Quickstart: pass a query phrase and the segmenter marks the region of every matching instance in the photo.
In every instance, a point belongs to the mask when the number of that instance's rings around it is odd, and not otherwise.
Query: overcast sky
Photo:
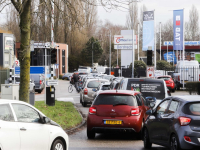
[[[185,20],[187,21],[189,18],[189,10],[191,9],[192,5],[195,5],[198,10],[200,7],[200,0],[143,0],[137,4],[141,7],[144,3],[148,10],[154,10],[155,8],[156,23],[163,22],[161,23],[165,23],[167,20],[172,19],[173,15],[173,11],[169,11],[171,10],[184,8],[185,10]],[[127,10],[124,9],[124,11],[118,11],[114,10],[107,12],[103,7],[99,6],[98,9],[98,15],[99,19],[103,21],[108,20],[117,25],[125,25],[126,21]],[[6,15],[4,10],[0,15],[0,24],[6,21],[5,20]]]
[[[147,8],[149,11],[155,9],[155,13],[156,21],[157,25],[160,22],[164,23],[170,19],[174,18],[173,17],[173,11],[170,10],[181,9],[185,8],[184,9],[185,15],[185,20],[188,21],[189,17],[189,12],[193,4],[198,10],[200,7],[200,0],[142,0],[142,1],[138,3],[139,7],[143,5],[144,4]],[[101,21],[109,20],[113,23],[116,24],[125,25],[127,12],[113,10],[110,12],[106,12],[104,8],[100,6],[98,8],[98,13],[99,19],[103,20]]]

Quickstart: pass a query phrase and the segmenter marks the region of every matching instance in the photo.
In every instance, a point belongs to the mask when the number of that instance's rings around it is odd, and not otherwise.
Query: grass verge
[[[56,122],[60,125],[61,125],[63,129],[67,130],[77,126],[78,125],[82,122],[82,118],[78,112],[74,107],[74,105],[70,102],[65,102],[57,101],[55,102],[55,106],[51,106],[45,105],[44,101],[36,101],[35,103],[35,107],[38,109],[48,117],[52,120]]]

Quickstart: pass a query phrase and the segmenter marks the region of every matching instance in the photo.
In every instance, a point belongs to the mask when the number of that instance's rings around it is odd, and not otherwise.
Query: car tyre
[[[144,148],[149,149],[151,149],[152,145],[152,143],[150,141],[148,131],[145,127],[143,134],[143,138]]]
[[[41,93],[42,91],[43,90],[39,90],[38,93]]]
[[[175,92],[175,88],[171,91],[174,93]]]
[[[83,103],[82,101],[83,107],[87,107],[87,103],[83,101]]]
[[[95,132],[91,131],[90,132],[87,128],[87,135],[88,139],[94,139],[95,137]]]
[[[65,148],[63,143],[60,139],[56,139],[58,140],[55,140],[52,146],[51,150],[64,150]]]
[[[170,142],[170,150],[181,150],[180,147],[178,139],[176,135],[174,133],[171,137]]]

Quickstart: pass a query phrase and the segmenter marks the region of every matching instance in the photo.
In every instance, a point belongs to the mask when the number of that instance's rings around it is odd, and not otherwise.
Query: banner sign
[[[183,23],[184,25],[183,18],[183,10],[174,10],[173,13],[173,22],[174,36],[173,49],[176,50],[183,50]]]
[[[164,60],[166,60],[167,62],[167,55],[168,53],[168,62],[173,62],[174,60],[174,64],[177,64],[177,59],[175,53],[176,52],[172,53],[174,52],[170,52],[166,53],[164,55]]]
[[[114,44],[118,45],[122,44],[127,45],[125,44],[130,44],[128,45],[132,44],[132,35],[114,35]],[[134,39],[136,45],[137,43],[137,37],[135,34],[135,41]]]
[[[144,12],[143,15],[143,45],[142,49],[143,51],[147,51],[149,46],[152,47],[153,52],[154,50],[154,42],[155,44],[154,35],[154,11],[146,11],[148,12]]]
[[[200,41],[186,41],[184,42],[186,46],[193,46],[191,45],[196,46],[200,45]],[[167,46],[168,45],[169,46],[173,46],[173,41],[164,41],[164,44],[162,45]]]

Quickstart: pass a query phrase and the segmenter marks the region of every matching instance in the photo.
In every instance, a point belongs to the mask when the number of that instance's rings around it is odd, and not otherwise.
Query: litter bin
[[[55,106],[55,87],[53,86],[49,87],[46,87],[46,104],[50,106]]]
[[[29,95],[29,104],[33,105],[34,107],[35,101],[35,93],[34,92],[30,92]]]

